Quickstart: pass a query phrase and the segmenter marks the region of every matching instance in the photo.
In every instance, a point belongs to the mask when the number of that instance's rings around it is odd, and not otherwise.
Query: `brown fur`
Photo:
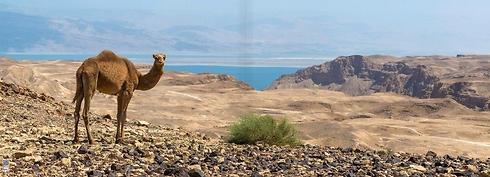
[[[76,104],[74,116],[75,118],[75,131],[74,142],[78,143],[78,126],[80,115],[81,102],[85,99],[84,109],[82,115],[85,125],[90,145],[95,143],[90,133],[88,121],[88,113],[90,106],[90,102],[96,90],[106,94],[117,95],[117,122],[116,143],[121,143],[124,138],[124,125],[126,118],[126,110],[135,89],[142,90],[148,90],[152,88],[156,85],[163,74],[163,68],[166,57],[166,54],[154,54],[153,57],[155,60],[152,68],[149,73],[142,75],[136,68],[132,62],[125,58],[118,56],[111,51],[107,50],[103,50],[99,55],[90,58],[84,61],[78,69],[76,73],[76,92],[73,100]]]

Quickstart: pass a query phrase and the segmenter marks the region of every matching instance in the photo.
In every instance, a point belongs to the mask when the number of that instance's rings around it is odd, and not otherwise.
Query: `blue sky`
[[[337,54],[349,55],[354,54],[428,55],[432,54],[451,55],[458,53],[465,53],[488,54],[487,50],[490,46],[490,24],[487,19],[490,15],[490,1],[479,0],[471,1],[439,0],[413,0],[409,1],[375,0],[318,1],[314,0],[298,1],[279,0],[257,1],[231,0],[227,1],[153,0],[142,1],[114,0],[95,1],[62,0],[36,1],[26,0],[7,0],[2,2],[32,13],[41,14],[53,17],[76,18],[91,21],[129,21],[142,28],[156,28],[163,29],[178,25],[204,25],[214,28],[227,29],[231,26],[241,25],[248,30],[243,34],[253,47],[252,52],[266,52],[270,50],[281,51],[300,46],[310,46],[307,51],[316,51],[324,52],[333,51]],[[234,36],[233,35],[215,37],[219,43]],[[321,48],[333,48],[325,51]]]

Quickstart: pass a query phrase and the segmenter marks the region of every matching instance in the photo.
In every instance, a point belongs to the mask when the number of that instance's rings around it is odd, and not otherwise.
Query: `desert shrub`
[[[229,128],[231,134],[227,141],[231,143],[240,144],[255,144],[260,141],[272,145],[289,145],[293,147],[303,144],[298,138],[298,135],[296,130],[293,124],[292,124],[284,118],[278,120],[269,115],[261,115],[249,114],[241,117],[240,116],[240,120],[232,124]]]

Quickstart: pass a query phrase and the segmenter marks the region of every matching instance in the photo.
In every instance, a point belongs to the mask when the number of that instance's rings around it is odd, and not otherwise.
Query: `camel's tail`
[[[81,73],[80,75],[77,71],[76,78],[76,92],[74,97],[72,103],[75,103],[79,98],[83,97],[83,91],[82,80]]]

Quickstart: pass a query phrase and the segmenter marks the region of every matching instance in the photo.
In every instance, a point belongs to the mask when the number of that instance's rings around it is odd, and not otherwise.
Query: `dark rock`
[[[199,164],[199,160],[196,160],[194,159],[190,161],[189,164],[190,165],[192,165]]]
[[[188,175],[191,177],[203,177],[207,176],[200,170],[196,169],[191,169],[190,171],[189,169]]]
[[[251,177],[262,177],[258,171],[253,171]]]
[[[468,170],[464,170],[466,171],[456,171],[451,174],[453,174],[457,176],[473,176],[474,174],[474,173]],[[476,176],[478,176],[477,174]]]
[[[451,164],[443,160],[438,160],[436,161],[435,161],[434,165],[437,166],[445,167],[449,167],[449,164]]]
[[[204,162],[210,162],[211,164],[215,164],[217,161],[215,157],[206,157],[204,160]]]
[[[93,166],[92,165],[92,164],[90,159],[87,155],[83,160],[83,164],[87,167]]]
[[[34,164],[32,167],[32,169],[35,174],[39,174],[40,170],[39,165],[38,164]]]
[[[58,151],[54,153],[56,159],[67,158],[68,158],[68,156],[65,152],[61,151]]]
[[[110,114],[107,114],[103,116],[103,118],[108,119],[112,119]]]
[[[168,149],[175,149],[176,148],[175,145],[169,143],[169,144],[166,145]]]
[[[452,160],[456,160],[454,159],[456,158],[450,155],[447,155],[447,153],[444,157],[444,158],[452,161]]]
[[[424,157],[422,157],[418,155],[414,155],[416,156],[411,156],[409,159],[409,161],[414,163],[419,164],[423,158]]]
[[[121,148],[121,152],[124,153],[129,153],[131,151],[130,148],[126,147],[125,146],[122,150]]]
[[[394,164],[400,162],[400,159],[396,158],[386,158],[385,162],[388,163]]]
[[[436,167],[436,173],[447,173],[448,172],[447,168],[443,167]]]
[[[345,148],[343,148],[342,147],[341,152],[345,153],[349,152],[353,152],[353,148],[349,147]]]
[[[125,174],[124,172],[125,176],[131,176],[131,170],[134,168],[130,165],[127,165],[125,168]]]
[[[164,175],[170,175],[182,177],[186,177],[190,176],[189,173],[189,169],[184,167],[179,168],[171,167],[173,168],[168,168],[165,170]]]
[[[131,153],[127,154],[123,154],[123,158],[127,159],[131,159],[133,157],[129,154],[133,154]]]
[[[432,158],[437,157],[437,154],[436,153],[432,151],[428,151],[426,154],[426,156],[430,157],[434,157]]]
[[[459,168],[461,166],[453,162],[451,162],[450,167],[454,168],[455,169]]]
[[[219,156],[219,153],[215,151],[211,152],[209,155],[210,157],[214,157]]]
[[[21,92],[20,91],[16,85],[14,84],[12,84],[11,87],[12,91],[17,94]]]
[[[356,160],[352,163],[355,165],[362,165],[362,163],[358,160]]]
[[[76,171],[79,169],[77,164],[74,162],[71,163],[71,166],[75,172]]]
[[[164,157],[158,156],[160,155],[155,155],[154,160],[156,162],[159,164],[161,164],[165,161]]]
[[[229,166],[225,164],[221,164],[219,167],[220,171],[229,171],[230,169],[230,167]]]
[[[135,150],[141,157],[144,157],[149,156],[149,153],[143,150],[139,147],[136,147]]]
[[[118,171],[122,169],[122,166],[118,164],[114,163],[112,165],[111,163],[110,169],[113,171]]]
[[[88,153],[88,147],[86,145],[82,144],[79,148],[77,152],[79,153],[77,154],[84,154]]]
[[[99,171],[93,170],[92,171],[88,171],[87,174],[89,177],[95,176],[93,177],[98,176],[103,176],[103,173]]]

